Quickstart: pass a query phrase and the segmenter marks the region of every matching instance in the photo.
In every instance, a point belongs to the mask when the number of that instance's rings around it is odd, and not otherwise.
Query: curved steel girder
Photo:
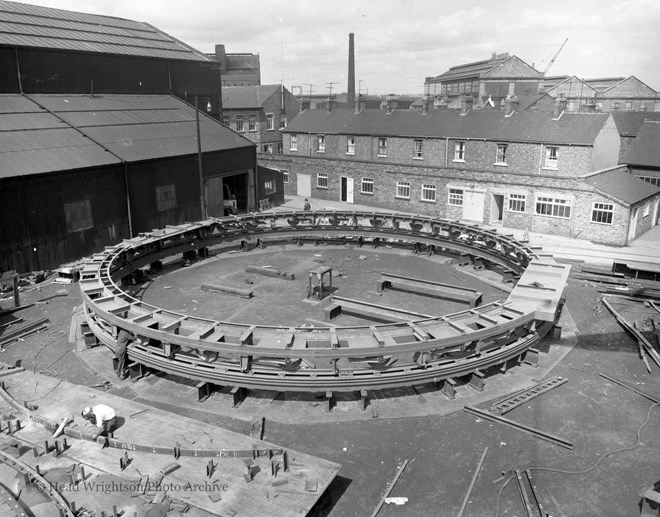
[[[117,297],[136,307],[185,319],[189,317],[138,302],[124,292],[114,283],[133,270],[171,255],[205,247],[225,245],[225,249],[240,241],[256,238],[275,240],[302,238],[331,238],[357,236],[417,242],[450,248],[482,257],[520,273],[535,255],[534,251],[506,236],[461,223],[424,217],[395,214],[344,212],[283,212],[216,219],[145,234],[108,250],[98,270],[98,279]],[[381,370],[372,369],[332,371],[305,369],[289,372],[255,366],[243,372],[239,366],[177,361],[157,354],[154,350],[136,348],[132,354],[138,362],[176,374],[210,382],[270,390],[276,385],[284,391],[355,390],[368,383],[374,389],[405,385],[461,375],[502,362],[521,353],[538,340],[538,334],[525,328],[529,337],[480,355],[475,364],[465,359],[448,364],[443,361],[420,366],[414,363]],[[114,340],[92,321],[97,318],[159,341],[185,347],[226,353],[240,361],[240,357],[259,357],[281,359],[298,359],[302,357],[317,359],[357,358],[429,351],[496,337],[534,321],[534,314],[522,311],[509,322],[450,338],[432,339],[406,344],[350,349],[275,349],[229,343],[210,343],[132,324],[125,319],[103,310],[82,290],[90,325],[99,339],[114,349]],[[310,219],[316,224],[298,224],[297,220]],[[336,224],[342,218],[351,224]],[[409,225],[410,229],[400,227],[401,222]],[[324,217],[331,224],[321,224]],[[382,227],[386,221],[392,228]],[[286,220],[288,225],[276,226]],[[420,231],[426,226],[431,231]],[[209,321],[210,325],[223,323]]]
[[[536,331],[532,331],[513,342],[480,354],[454,361],[442,360],[430,363],[424,366],[413,363],[401,365],[384,370],[367,369],[335,372],[328,369],[302,369],[291,372],[277,369],[253,368],[246,372],[242,372],[239,365],[226,365],[201,362],[191,360],[171,359],[156,350],[150,351],[143,348],[134,350],[131,357],[134,361],[157,370],[212,384],[244,387],[250,389],[299,392],[352,391],[363,389],[377,390],[439,381],[445,379],[465,376],[477,370],[484,370],[519,356],[536,343],[546,334],[552,324],[546,323]],[[103,342],[114,350],[114,342],[108,337],[104,336]]]

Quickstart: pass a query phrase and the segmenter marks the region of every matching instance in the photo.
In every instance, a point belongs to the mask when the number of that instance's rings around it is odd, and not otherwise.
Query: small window
[[[248,130],[252,132],[256,131],[256,115],[249,115],[248,118]]]
[[[263,148],[263,152],[269,154],[273,154],[273,144],[271,143],[267,143],[269,144],[264,144]]]
[[[496,158],[496,162],[494,162],[498,165],[506,165],[506,158],[507,150],[508,146],[505,144],[498,144],[497,147]]]
[[[65,218],[68,232],[72,232],[79,231],[93,226],[91,206],[90,200],[86,200],[82,201],[69,203],[64,203]]]
[[[535,212],[537,215],[541,215],[560,218],[570,219],[571,215],[571,209],[572,201],[567,199],[544,197],[538,197],[536,200]]]
[[[387,156],[387,138],[378,138],[378,156],[385,157]]]
[[[410,184],[411,183],[407,182],[398,181],[397,183],[396,190],[396,198],[409,199],[410,197]]]
[[[361,181],[361,193],[368,194],[373,194],[374,192],[374,182],[373,178],[362,178]]]
[[[644,204],[643,211],[643,217],[646,217],[650,215],[650,209],[651,203],[652,202],[648,201]]]
[[[423,159],[423,140],[421,139],[415,139],[413,142],[413,159]]]
[[[347,136],[347,149],[346,154],[353,155],[355,154],[355,137],[351,136]]]
[[[274,180],[269,180],[264,182],[264,190],[266,195],[270,194],[275,193],[276,189],[276,185]]]
[[[462,206],[463,204],[464,191],[461,189],[454,189],[450,188],[449,191],[448,201],[448,205],[458,206]]]
[[[281,115],[280,118],[280,128],[285,128],[287,125],[287,119],[286,115]]]
[[[297,151],[298,149],[298,135],[296,134],[292,134],[291,137],[291,141],[290,150],[293,151]]]
[[[626,111],[632,111],[633,109],[633,103],[630,99],[629,101],[626,101],[626,105],[625,107]]]
[[[553,146],[546,146],[545,161],[544,168],[557,169],[558,157],[558,148]]]
[[[325,151],[325,135],[317,135],[317,152],[322,153],[326,152]]]
[[[283,154],[283,143],[279,142],[277,145],[277,153],[279,154]]]
[[[244,132],[244,119],[243,115],[237,115],[236,118],[236,131],[239,132]]]
[[[436,201],[436,185],[432,184],[423,184],[421,192],[421,201],[434,202]]]
[[[229,127],[231,123],[231,117],[228,115],[223,115],[222,118],[222,123],[224,126]]]
[[[176,190],[174,184],[170,184],[156,187],[157,205],[157,210],[160,212],[168,210],[176,207]]]
[[[328,175],[325,173],[318,173],[317,176],[317,188],[326,189],[328,188]]]
[[[463,141],[457,141],[459,142],[455,142],[455,150],[454,161],[463,162],[465,161],[465,157],[466,143]]]
[[[508,211],[512,212],[516,212],[523,213],[526,211],[526,195],[522,194],[508,194]]]
[[[289,174],[288,170],[281,170],[280,172],[282,173],[283,177],[283,182],[284,184],[288,184],[289,182]]]
[[[269,132],[270,131],[274,130],[274,114],[270,113],[269,113],[267,114],[266,115],[266,128]]]
[[[614,205],[607,203],[594,203],[593,205],[591,221],[596,223],[607,224],[611,225],[613,220],[613,211]]]

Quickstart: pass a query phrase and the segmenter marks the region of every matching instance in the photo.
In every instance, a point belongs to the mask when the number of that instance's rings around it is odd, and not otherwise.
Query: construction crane
[[[566,38],[566,39],[554,55],[547,66],[546,67],[543,72],[544,76],[546,74],[562,50],[568,40],[568,38]]]

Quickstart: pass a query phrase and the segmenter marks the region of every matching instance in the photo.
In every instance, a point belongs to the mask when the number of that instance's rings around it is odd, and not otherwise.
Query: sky
[[[349,33],[355,33],[355,92],[372,95],[401,94],[422,94],[425,78],[440,75],[452,66],[491,58],[492,52],[513,54],[543,72],[564,42],[564,46],[547,73],[551,75],[574,75],[585,78],[634,76],[656,90],[660,90],[660,0],[555,0],[550,2],[465,0],[458,2],[443,0],[296,0],[197,0],[193,2],[166,0],[31,0],[23,3],[130,19],[148,23],[204,53],[214,53],[215,44],[224,44],[227,53],[259,53],[262,84],[283,84],[290,89],[297,86],[315,94],[339,93],[347,91]]]

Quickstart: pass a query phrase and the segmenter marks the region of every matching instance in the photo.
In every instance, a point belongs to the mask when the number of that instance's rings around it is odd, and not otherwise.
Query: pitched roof
[[[619,111],[618,111],[613,113],[613,117],[619,133],[623,137],[635,137],[645,121],[647,120],[660,121],[660,112]]]
[[[356,115],[354,111],[337,109],[330,112],[323,110],[306,110],[293,119],[282,132],[291,133],[314,133],[413,137],[483,139],[504,141],[535,142],[581,145],[592,145],[608,119],[610,114],[577,114],[565,113],[557,120],[553,120],[553,114],[545,112],[517,112],[508,118],[501,110],[471,110],[463,117],[458,110],[432,110],[425,114],[411,110],[396,110],[388,114],[385,110],[364,110]]]
[[[628,149],[623,158],[624,163],[633,165],[660,168],[660,120],[656,121],[645,120],[643,123],[631,147]]]
[[[9,94],[0,96],[0,178],[61,171],[130,162],[197,154],[197,138],[194,108],[173,96],[149,95],[105,95],[92,97],[88,95],[24,95]],[[202,152],[219,151],[241,147],[251,147],[255,145],[212,118],[201,114],[200,121]]]
[[[198,51],[147,23],[107,16],[88,14],[0,0],[0,46],[5,45],[15,47],[53,49],[161,58],[176,60],[214,62],[215,60]]]
[[[431,79],[434,81],[449,81],[471,77],[478,77],[480,74],[489,70],[508,59],[509,57],[508,53],[500,56],[495,56],[491,59],[478,61],[451,67],[448,71]]]
[[[649,183],[630,174],[625,166],[607,170],[587,177],[584,180],[601,192],[611,196],[629,205],[632,205],[660,193],[660,188]]]
[[[280,85],[277,84],[273,85],[246,86],[238,87],[223,87],[222,91],[223,105],[223,109],[250,109],[261,108],[264,102],[280,89]]]

